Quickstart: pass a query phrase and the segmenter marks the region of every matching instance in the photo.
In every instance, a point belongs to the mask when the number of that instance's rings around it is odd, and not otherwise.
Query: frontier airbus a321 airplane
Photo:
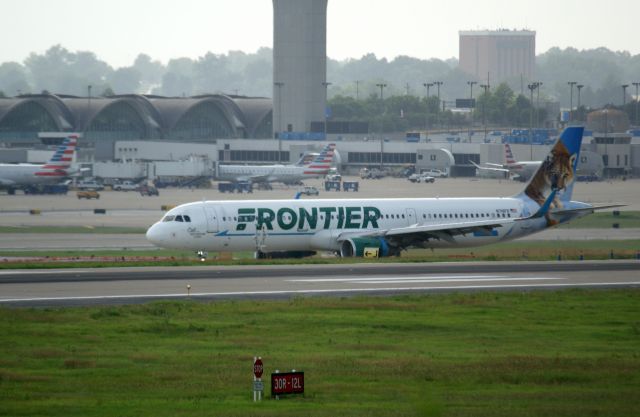
[[[591,213],[595,210],[614,206],[594,207],[589,204],[571,200],[583,131],[583,127],[570,127],[565,129],[545,160],[522,192],[512,197],[347,199],[224,201],[206,201],[183,204],[172,209],[159,221],[149,228],[146,235],[148,240],[158,246],[168,248],[192,249],[201,253],[208,251],[255,251],[258,257],[275,252],[287,253],[293,256],[321,251],[334,251],[343,257],[360,256],[385,256],[398,255],[406,248],[471,247],[519,238]]]

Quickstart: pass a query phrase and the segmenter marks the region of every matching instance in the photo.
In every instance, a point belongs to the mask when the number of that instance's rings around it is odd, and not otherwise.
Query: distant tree
[[[87,85],[100,86],[113,70],[106,63],[97,59],[93,52],[83,52],[73,53],[58,45],[50,48],[42,55],[32,53],[25,61],[25,66],[28,70],[32,78],[32,85],[35,90],[47,90],[57,93],[80,95],[86,94]]]
[[[5,95],[4,91],[0,90],[0,98],[7,98],[6,93]]]
[[[160,61],[154,60],[148,55],[140,53],[136,58],[132,67],[134,69],[138,71],[140,75],[140,83],[142,88],[146,91],[150,88],[159,84],[165,71],[165,68]]]
[[[108,86],[106,86],[101,95],[103,97],[111,97],[116,95],[112,88]]]
[[[138,93],[141,85],[141,74],[137,69],[130,67],[124,67],[118,69],[111,73],[111,75],[107,79],[110,87],[119,94],[127,94]]]
[[[20,64],[13,62],[7,62],[0,65],[0,89],[10,94],[16,95],[20,93],[25,93],[31,90],[27,80],[27,76],[25,68]]]

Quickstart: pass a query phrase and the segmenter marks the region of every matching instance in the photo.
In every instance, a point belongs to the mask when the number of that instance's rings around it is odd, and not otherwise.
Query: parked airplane
[[[78,136],[74,135],[69,135],[57,148],[54,154],[48,162],[44,165],[36,164],[0,164],[0,187],[8,189],[11,195],[18,188],[35,185],[54,184],[60,181],[71,174],[70,168],[72,164],[77,144]]]
[[[168,248],[192,249],[198,251],[255,251],[258,257],[268,253],[283,252],[291,254],[319,251],[334,251],[343,257],[399,255],[402,250],[413,247],[423,248],[464,247],[483,245],[522,237],[591,213],[595,210],[614,206],[594,207],[586,203],[571,201],[577,163],[583,131],[583,127],[569,127],[564,131],[535,175],[522,192],[512,197],[474,198],[417,198],[219,201],[206,201],[183,204],[169,211],[163,218],[148,229],[146,236],[149,241],[158,246]]]
[[[509,175],[510,177],[525,181],[532,177],[543,161],[517,161],[514,157],[509,144],[505,142],[504,146],[505,152],[505,164],[486,163],[484,167],[472,162],[478,169],[497,172],[503,172]]]
[[[332,143],[325,146],[322,150],[310,163],[304,164],[289,165],[284,165],[280,164],[276,165],[218,165],[216,178],[220,181],[231,181],[235,182],[244,181],[249,181],[254,183],[267,182],[297,183],[305,179],[315,178],[324,176],[329,172],[335,153],[335,144]]]

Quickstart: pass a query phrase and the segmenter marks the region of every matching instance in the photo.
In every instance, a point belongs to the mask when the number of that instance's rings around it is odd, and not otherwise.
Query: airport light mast
[[[632,84],[634,85],[636,89],[635,102],[635,119],[634,117],[635,125],[638,126],[639,125],[638,118],[638,108],[639,94],[639,90],[640,82],[633,82]]]
[[[425,126],[425,139],[428,143],[428,121],[430,112],[429,109],[429,105],[430,87],[434,86],[434,83],[423,83],[423,85],[426,89],[426,105]]]
[[[483,117],[484,136],[484,140],[486,144],[487,135],[486,116],[486,102],[487,98],[486,95],[490,87],[489,84],[481,84],[480,87],[483,88],[485,97],[483,101],[482,115]]]
[[[437,124],[439,127],[439,122],[440,104],[440,88],[444,83],[441,81],[435,81],[433,84],[437,86],[438,107],[438,110],[436,114],[437,116]]]
[[[577,109],[579,116],[579,120],[581,120],[582,119],[580,111],[581,103],[581,90],[584,86],[583,84],[579,84],[576,86],[578,94],[577,99]]]
[[[573,104],[573,87],[578,83],[575,81],[570,81],[567,83],[570,87],[570,105],[569,120],[569,124],[572,120]]]

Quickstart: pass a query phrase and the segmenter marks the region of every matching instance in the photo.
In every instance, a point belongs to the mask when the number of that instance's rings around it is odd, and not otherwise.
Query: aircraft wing
[[[338,238],[338,242],[357,237],[382,237],[395,246],[403,247],[412,246],[421,246],[421,244],[429,240],[442,240],[453,242],[455,236],[471,234],[490,235],[495,228],[501,227],[512,224],[525,218],[502,218],[498,219],[471,221],[464,221],[433,225],[426,225],[416,224],[405,227],[362,232],[346,232],[341,234]]]
[[[489,167],[485,166],[481,166],[472,161],[470,162],[478,169],[491,171],[502,172],[506,172],[506,173],[510,172],[510,170],[505,168]]]

